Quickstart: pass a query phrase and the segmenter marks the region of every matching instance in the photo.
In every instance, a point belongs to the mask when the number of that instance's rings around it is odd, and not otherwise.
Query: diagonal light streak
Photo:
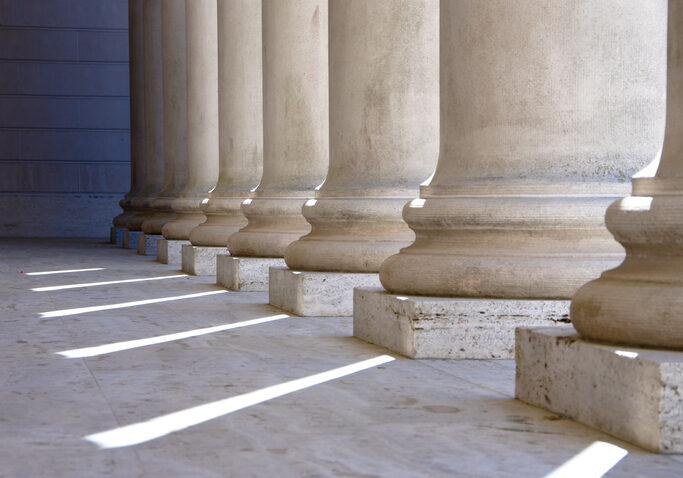
[[[40,318],[48,318],[61,317],[101,311],[118,309],[150,304],[194,298],[208,296],[217,294],[228,293],[226,289],[206,292],[170,297],[166,297],[129,302],[114,304],[67,309],[40,313]]]
[[[289,315],[282,314],[272,316],[254,319],[240,322],[205,328],[197,329],[189,331],[141,339],[120,342],[60,352],[56,354],[69,358],[84,358],[113,353],[136,348],[190,338],[208,334],[215,333],[248,326],[261,324],[292,317]]]
[[[146,442],[208,421],[251,406],[255,405],[320,384],[393,361],[396,358],[386,355],[382,355],[377,357],[317,374],[283,383],[240,395],[194,407],[154,418],[144,422],[136,423],[107,431],[89,435],[84,438],[103,449],[130,446]]]
[[[30,290],[37,292],[62,290],[78,288],[82,288],[98,286],[139,282],[160,280],[184,277],[188,277],[187,273],[177,275],[146,278],[127,279],[110,281],[87,283],[74,284],[34,288]]]
[[[573,457],[544,478],[572,478],[576,477],[587,478],[599,478],[603,476],[628,454],[627,450],[612,444],[600,441],[596,441],[578,454]]]
[[[94,271],[105,270],[105,268],[88,268],[86,269],[82,269],[60,270],[53,271],[33,272],[25,273],[25,275],[30,276],[36,276],[47,275],[67,273],[83,272]]]

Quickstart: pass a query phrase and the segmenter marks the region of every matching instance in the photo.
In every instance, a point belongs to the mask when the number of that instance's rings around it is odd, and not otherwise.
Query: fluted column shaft
[[[178,218],[165,224],[161,230],[165,238],[173,240],[187,240],[192,229],[206,219],[201,210],[201,203],[216,184],[218,173],[218,76],[217,45],[217,0],[186,0],[187,105],[187,182],[179,197],[173,201],[172,207]]]
[[[129,48],[130,136],[131,185],[129,191],[119,203],[124,212],[114,218],[113,223],[114,227],[125,227],[127,222],[136,212],[132,204],[132,200],[141,195],[145,182],[145,165],[144,158],[145,154],[144,135],[144,72],[143,37],[143,0],[129,0],[128,4],[129,26]]]
[[[161,0],[144,0],[143,7],[143,44],[144,66],[144,105],[145,185],[141,195],[132,203],[140,209],[132,218],[127,221],[126,226],[130,231],[140,231],[143,223],[154,215],[155,211],[150,205],[163,186],[163,101],[162,86],[163,82],[162,59],[162,23]]]
[[[649,166],[634,177],[632,195],[612,204],[607,211],[606,224],[612,234],[626,248],[626,258],[618,268],[604,272],[600,278],[585,285],[574,296],[571,307],[571,319],[578,332],[586,338],[633,345],[683,348],[683,4],[676,0],[669,0],[668,5],[668,51],[666,121],[666,129],[661,155]]]
[[[250,0],[218,0],[218,53],[219,161],[218,182],[200,208],[208,219],[192,230],[189,237],[193,245],[225,247],[229,236],[248,224],[240,208],[242,201],[250,196],[252,190],[257,186],[262,173],[263,153],[263,100],[262,77],[262,33],[261,2]]]
[[[162,44],[163,100],[164,182],[162,188],[150,205],[155,211],[154,215],[142,224],[142,230],[149,234],[161,234],[162,226],[176,217],[171,207],[172,202],[181,192],[187,180],[187,120],[186,79],[185,0],[164,0],[162,4]]]
[[[228,247],[232,255],[264,257],[283,257],[286,246],[311,230],[301,213],[301,208],[306,199],[314,195],[313,191],[324,179],[328,163],[329,145],[327,37],[327,0],[263,0],[263,28],[264,154],[262,179],[253,196],[242,204],[242,211],[249,221],[247,226],[229,238]]]
[[[437,169],[429,185],[422,188],[420,198],[404,208],[404,217],[417,236],[413,245],[385,261],[380,270],[381,283],[391,292],[434,296],[569,299],[581,284],[621,261],[624,253],[605,228],[603,214],[610,202],[628,192],[628,177],[655,156],[662,133],[663,71],[658,59],[664,40],[659,24],[664,14],[662,1],[627,3],[615,0],[601,2],[537,0],[523,2],[464,0],[441,3],[441,147]]]
[[[404,203],[418,195],[418,186],[433,172],[438,156],[438,84],[438,6],[438,0],[331,0],[330,5],[330,161],[325,183],[316,193],[316,200],[307,202],[302,212],[312,227],[311,233],[290,245],[284,255],[288,266],[293,269],[355,272],[377,272],[383,260],[410,244],[415,236],[400,216]]]

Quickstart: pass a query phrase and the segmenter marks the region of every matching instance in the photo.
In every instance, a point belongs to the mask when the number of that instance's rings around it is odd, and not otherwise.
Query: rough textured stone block
[[[110,229],[110,242],[115,245],[122,246],[123,238],[123,233],[126,229],[127,228],[123,228],[119,227],[119,228],[112,226]]]
[[[138,254],[143,255],[149,255],[156,256],[157,244],[157,240],[163,238],[163,235],[143,234],[138,238],[137,246],[137,250]]]
[[[181,265],[182,261],[182,246],[191,243],[185,240],[169,240],[162,238],[157,241],[157,247],[156,256],[158,261],[170,265]]]
[[[206,275],[216,275],[216,256],[219,254],[229,254],[227,247],[216,247],[196,246],[190,245],[182,245],[182,270],[187,273],[199,276]]]
[[[666,453],[683,453],[683,352],[615,346],[590,342],[581,339],[572,326],[560,329],[538,328],[519,328],[516,334],[516,361],[517,365],[516,396],[519,400],[553,411],[655,452]]]
[[[123,233],[122,247],[125,249],[133,249],[137,251],[137,246],[138,238],[144,234],[140,231],[130,231],[126,229]]]
[[[284,267],[286,266],[284,259],[278,258],[233,257],[226,255],[217,255],[217,268],[216,272],[217,280],[217,284],[234,291],[264,291],[268,290],[268,280],[269,268],[277,266]]]
[[[354,289],[354,336],[366,341],[383,346],[411,358],[488,359],[510,359],[514,357],[515,328],[522,326],[566,326],[569,321],[569,301],[537,300],[512,300],[426,297],[393,295],[382,289]]]
[[[381,287],[378,274],[374,273],[346,273],[294,271],[284,267],[271,267],[269,277],[269,300],[270,304],[298,315],[305,316],[353,316],[353,287],[374,288]]]

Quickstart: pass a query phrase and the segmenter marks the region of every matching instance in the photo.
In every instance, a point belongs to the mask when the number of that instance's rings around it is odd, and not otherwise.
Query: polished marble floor
[[[224,291],[209,278],[189,277],[166,265],[98,240],[0,240],[0,477],[243,477],[258,476],[289,477],[435,477],[442,476],[487,477],[601,476],[656,477],[683,477],[683,457],[654,455],[569,420],[514,400],[514,363],[510,361],[411,361],[351,337],[351,318],[299,318],[268,306],[266,293]]]

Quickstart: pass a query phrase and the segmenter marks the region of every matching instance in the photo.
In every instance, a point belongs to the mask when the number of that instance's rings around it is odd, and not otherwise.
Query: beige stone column
[[[568,301],[580,285],[623,259],[623,250],[607,231],[602,217],[609,203],[628,192],[628,178],[656,155],[663,130],[663,72],[659,56],[662,36],[656,18],[661,15],[661,2],[635,2],[575,0],[561,2],[541,0],[522,2],[465,0],[441,3],[441,144],[439,160],[433,179],[404,210],[404,218],[417,235],[414,244],[383,262],[379,276],[390,297],[367,294],[355,317],[354,334],[372,341],[388,342],[412,356],[438,355],[480,357],[512,356],[514,326],[567,321]],[[431,307],[440,323],[440,335],[433,331],[433,351],[426,347],[428,331],[418,321],[409,322],[410,336],[389,337],[391,327],[398,332],[400,323],[385,324],[381,309],[403,307],[407,317]],[[471,298],[477,300],[448,302],[393,301],[391,294]]]
[[[187,82],[186,59],[185,18],[185,0],[164,0],[162,4],[162,18],[163,96],[164,184],[162,189],[151,203],[152,208],[156,211],[153,217],[142,223],[142,229],[146,235],[160,235],[163,225],[175,218],[176,214],[171,207],[172,201],[179,196],[187,180]]]
[[[122,230],[126,227],[126,223],[136,212],[132,204],[132,200],[141,195],[145,182],[145,176],[144,113],[144,78],[143,31],[143,0],[129,0],[128,4],[129,22],[129,39],[130,103],[131,183],[130,190],[119,203],[124,212],[113,219],[112,243],[121,245],[122,237]]]
[[[333,0],[329,2],[330,74],[330,161],[327,177],[315,197],[304,206],[303,213],[312,228],[311,232],[289,246],[284,255],[290,269],[298,271],[318,271],[326,274],[271,271],[270,303],[301,315],[351,315],[353,286],[380,286],[376,275],[383,260],[411,243],[415,235],[400,216],[403,206],[418,194],[419,185],[429,177],[436,166],[439,144],[439,99],[438,38],[439,2],[435,0]],[[317,287],[297,292],[304,281],[319,283]],[[336,272],[361,274],[339,276]]]
[[[150,205],[163,186],[163,171],[164,167],[163,150],[163,103],[162,86],[163,82],[162,59],[162,25],[161,0],[143,0],[143,48],[144,66],[143,70],[144,82],[144,144],[145,184],[141,195],[132,201],[133,206],[138,208],[138,212],[126,222],[126,228],[130,231],[140,231],[143,222],[152,217],[155,211]]]
[[[517,366],[516,395],[519,399],[561,414],[652,451],[662,453],[683,453],[683,422],[681,393],[683,383],[683,2],[672,0],[668,2],[668,54],[666,128],[661,154],[646,168],[634,177],[632,195],[612,204],[606,212],[606,226],[626,250],[626,259],[617,268],[604,272],[600,278],[582,286],[572,299],[571,319],[576,331],[570,328],[562,333],[553,333],[544,329],[520,329],[517,334]],[[659,30],[650,40],[659,45],[666,28],[663,12],[667,10],[665,0],[648,3],[649,8],[657,11],[642,15],[644,30],[656,19]],[[665,64],[663,52],[652,59]]]
[[[165,240],[187,240],[191,230],[206,219],[200,205],[211,189],[215,187],[218,175],[218,111],[217,10],[216,0],[186,0],[187,108],[187,181],[179,197],[173,201],[172,207],[178,218],[165,224],[162,229]]]
[[[189,237],[193,245],[226,247],[228,237],[246,225],[247,221],[240,209],[241,204],[258,184],[262,173],[263,152],[263,116],[261,2],[250,0],[218,0],[218,49],[219,163],[218,182],[200,208],[208,219],[192,230]]]
[[[228,247],[232,255],[258,257],[283,257],[285,249],[289,244],[311,230],[300,211],[306,199],[314,196],[314,188],[323,182],[327,168],[329,143],[327,37],[327,2],[322,0],[263,0],[263,64],[264,124],[263,171],[261,181],[251,200],[247,199],[241,209],[248,220],[248,225],[228,238]]]
[[[214,275],[216,271],[216,254],[226,254],[228,237],[246,225],[247,220],[241,211],[241,204],[258,184],[262,173],[263,151],[262,34],[261,2],[248,0],[218,0],[218,50],[219,164],[218,183],[203,202],[201,208],[207,219],[189,233],[191,245],[183,246],[182,266],[185,271],[199,275]]]
[[[626,258],[619,267],[604,272],[600,278],[585,285],[577,292],[572,301],[571,319],[574,326],[584,338],[639,346],[683,348],[683,5],[677,1],[669,1],[669,29],[666,117],[666,129],[661,156],[634,177],[632,195],[612,204],[606,212],[606,226],[626,250]]]

